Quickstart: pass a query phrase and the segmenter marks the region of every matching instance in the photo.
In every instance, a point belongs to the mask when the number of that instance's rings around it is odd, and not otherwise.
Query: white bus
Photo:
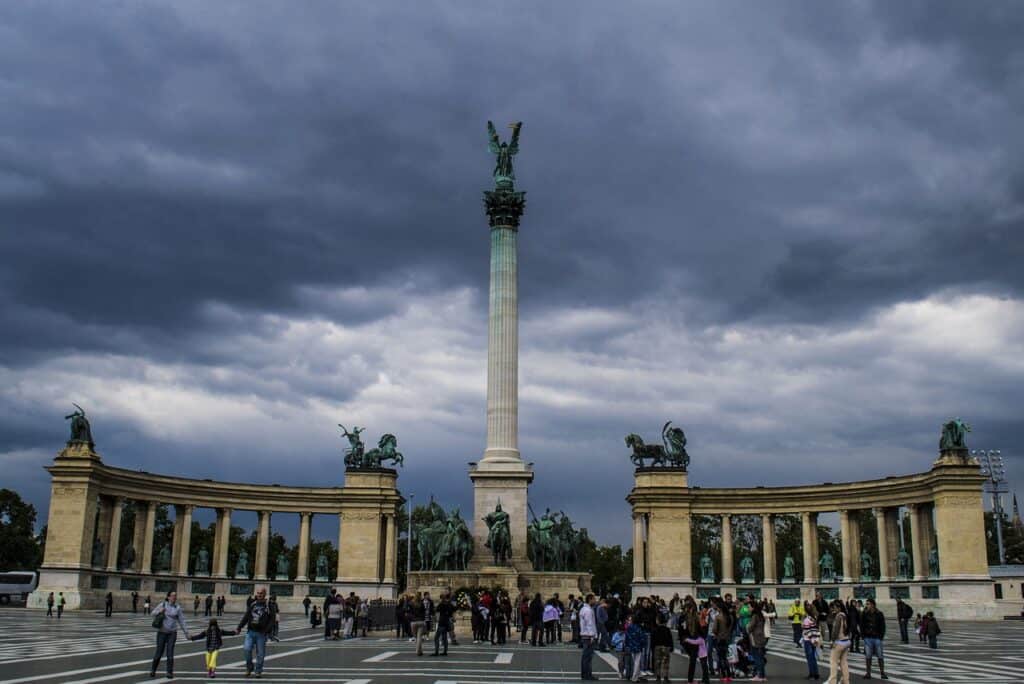
[[[38,573],[31,571],[0,572],[0,604],[8,604],[13,600],[26,601],[29,594],[35,590],[38,584]]]

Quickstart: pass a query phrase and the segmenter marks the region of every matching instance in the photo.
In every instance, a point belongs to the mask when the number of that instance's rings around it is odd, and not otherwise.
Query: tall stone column
[[[633,583],[646,581],[645,555],[643,533],[643,526],[644,522],[642,513],[636,513],[633,517]]]
[[[773,584],[777,582],[777,567],[774,522],[774,516],[770,514],[762,514],[762,540],[763,562],[764,567],[762,583],[766,584]]]
[[[732,526],[731,516],[727,514],[721,517],[721,524],[722,528],[721,539],[721,544],[722,584],[735,584],[734,576],[733,553]]]
[[[817,513],[805,512],[801,514],[802,524],[802,545],[804,572],[803,582],[809,584],[818,582],[817,541]]]
[[[853,568],[852,560],[853,548],[851,536],[851,524],[849,510],[839,510],[840,517],[841,545],[843,582],[852,582]]]
[[[922,553],[925,563],[923,574],[930,577],[931,573],[928,563],[934,543],[933,507],[932,504],[922,504],[919,508],[918,513],[920,520],[920,529]],[[939,571],[941,572],[941,558]]]
[[[254,580],[268,580],[268,566],[269,544],[271,520],[271,511],[259,511],[259,517],[256,555],[255,575]]]
[[[922,506],[915,504],[908,504],[907,506],[911,528],[911,540],[914,580],[918,581],[927,579],[927,571],[928,573],[926,554],[922,537],[920,514]]]
[[[849,519],[850,534],[851,564],[852,573],[850,577],[850,582],[858,582],[861,575],[861,567],[860,556],[861,552],[860,535],[860,523],[855,511],[851,511]]]
[[[386,516],[385,552],[384,571],[383,583],[392,583],[396,582],[397,556],[396,516],[390,514]]]
[[[89,547],[90,564],[98,567],[105,568],[107,557],[106,551],[111,529],[113,506],[113,501],[109,496],[101,495],[97,499],[98,512],[95,530],[95,539],[103,544],[103,555],[99,558],[93,558],[92,550],[92,546]]]
[[[147,507],[145,502],[133,501],[131,504],[133,508],[134,514],[132,538],[132,547],[134,554],[134,559],[130,569],[137,572],[141,572],[146,529],[146,511]]]
[[[124,502],[124,498],[118,497],[113,500],[111,515],[110,530],[107,545],[106,569],[110,572],[116,572],[118,569],[118,554],[120,543],[120,537],[122,517]]]
[[[339,527],[337,549],[338,553],[337,574],[335,581],[339,583],[343,582],[343,559],[345,555],[342,544],[343,540],[344,524],[344,514],[339,512],[338,517]]]
[[[311,521],[312,513],[306,512],[301,512],[300,517],[299,544],[298,557],[298,566],[296,569],[296,581],[308,581],[308,576],[310,533]]]
[[[525,193],[515,190],[511,177],[503,177],[492,190],[484,193],[490,228],[490,268],[487,397],[487,442],[483,457],[470,469],[470,477],[474,484],[474,539],[476,551],[472,564],[477,567],[489,563],[485,547],[488,531],[484,518],[494,511],[499,503],[509,517],[513,566],[527,568],[527,487],[533,478],[532,468],[522,461],[518,447],[518,278],[517,243],[520,221],[525,205]]]
[[[897,577],[897,566],[898,554],[903,544],[900,532],[899,523],[900,509],[898,506],[886,509],[885,517],[886,529],[885,535],[888,548],[888,555],[889,563],[886,572],[886,576],[893,580]]]
[[[166,571],[172,573],[176,572],[179,565],[179,561],[181,545],[181,537],[183,525],[183,507],[180,505],[175,505],[175,518],[172,531],[171,558],[170,566]]]
[[[178,541],[181,550],[176,552],[178,563],[175,568],[175,572],[180,575],[185,576],[189,574],[188,569],[190,553],[192,521],[194,506],[190,505],[181,506],[181,530],[178,537]]]
[[[231,517],[232,509],[228,508],[223,508],[217,510],[217,520],[215,530],[214,551],[213,555],[214,561],[214,571],[213,576],[219,578],[224,578],[228,576],[228,554],[230,537]]]
[[[889,531],[888,522],[887,509],[883,508],[874,509],[877,532],[877,538],[878,568],[877,577],[880,582],[889,581],[892,577],[891,569],[890,567],[892,560],[890,556],[890,548],[888,536]]]
[[[140,555],[142,560],[140,565],[139,572],[143,574],[150,574],[152,571],[153,549],[156,517],[159,503],[155,501],[147,501],[146,503],[143,539],[143,547]],[[138,524],[138,516],[135,523]]]

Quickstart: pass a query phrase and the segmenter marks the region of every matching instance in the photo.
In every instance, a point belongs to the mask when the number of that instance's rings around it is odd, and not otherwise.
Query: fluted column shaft
[[[139,571],[144,574],[150,574],[152,570],[153,547],[156,517],[157,512],[158,502],[154,501],[147,501],[146,506],[144,526],[143,547],[140,555],[142,559]],[[136,522],[138,524],[138,512]]]
[[[848,582],[852,581],[853,568],[852,559],[852,552],[853,548],[851,536],[851,526],[849,510],[839,510],[840,517],[841,545],[843,582]]]
[[[731,517],[728,515],[722,515],[721,520],[722,531],[721,538],[721,545],[722,584],[731,584],[735,583],[733,561],[733,546]]]
[[[259,523],[257,541],[255,574],[254,580],[264,580],[268,579],[268,566],[269,544],[271,517],[271,511],[259,511]]]
[[[118,567],[118,554],[120,543],[120,537],[122,517],[124,502],[123,498],[118,497],[114,499],[112,506],[111,525],[107,548],[107,556],[106,569],[111,572],[117,571]]]
[[[772,584],[777,582],[776,575],[777,571],[776,566],[776,550],[774,530],[774,516],[765,513],[762,517],[762,527],[763,575],[762,582],[765,584]]]
[[[645,554],[643,536],[643,514],[635,514],[633,518],[634,523],[633,528],[633,572],[634,582],[646,580],[645,574],[644,559]]]
[[[311,513],[303,512],[300,516],[299,547],[298,554],[298,566],[296,570],[296,581],[304,581],[308,580],[309,551],[310,541]]]
[[[342,532],[344,528],[343,521],[344,513],[339,513],[338,518],[339,525],[337,549],[338,553],[337,570],[336,582],[342,582],[343,578],[342,574],[343,560],[344,553],[342,543],[343,541],[342,536]]]
[[[489,309],[487,424],[487,446],[482,460],[499,459],[519,459],[517,439],[518,423],[518,305],[517,282],[517,229],[505,226],[495,226],[490,231],[491,243]]]
[[[803,512],[801,516],[802,520],[802,544],[804,571],[804,583],[814,583],[818,581],[817,542],[817,513]]]
[[[189,505],[181,506],[181,527],[177,542],[180,544],[180,549],[176,553],[178,564],[175,570],[179,575],[189,575],[188,568],[190,556],[192,521],[194,506]]]
[[[397,548],[396,519],[395,515],[391,514],[386,516],[386,523],[384,576],[382,580],[385,583],[394,583],[396,579],[396,567],[397,558],[396,554]]]
[[[877,508],[874,510],[877,532],[878,556],[878,571],[876,576],[879,581],[888,581],[891,579],[890,568],[891,561],[890,554],[890,548],[888,536],[888,521],[887,510],[884,508]]]
[[[214,577],[227,577],[228,573],[228,553],[230,537],[231,516],[232,510],[228,508],[218,509],[217,521],[215,530],[214,551]]]
[[[927,564],[926,553],[923,540],[921,521],[920,517],[922,506],[915,504],[909,504],[907,507],[909,513],[909,517],[911,528],[911,539],[914,580],[923,580],[927,578],[928,571]]]

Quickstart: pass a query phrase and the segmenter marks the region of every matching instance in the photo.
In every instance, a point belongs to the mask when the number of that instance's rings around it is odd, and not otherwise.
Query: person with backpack
[[[263,665],[266,654],[266,644],[276,622],[275,605],[267,600],[267,594],[266,589],[261,587],[257,590],[254,600],[250,603],[235,632],[240,633],[243,628],[247,628],[243,647],[246,669],[246,677],[254,673],[257,678],[262,678]],[[254,661],[253,654],[255,648],[256,654]]]
[[[189,637],[190,640],[195,641],[205,639],[205,661],[208,674],[208,678],[215,678],[215,673],[218,654],[223,644],[223,636],[232,634],[237,635],[237,632],[226,632],[221,630],[216,619],[210,619],[207,628],[198,634]]]
[[[53,617],[53,609],[55,602],[55,600],[53,592],[49,592],[46,602],[47,608],[46,617]]]
[[[174,650],[179,627],[188,639],[189,635],[184,618],[184,612],[177,602],[177,595],[175,591],[166,593],[165,600],[156,605],[151,614],[153,618],[152,626],[157,629],[156,640],[156,648],[149,674],[151,678],[156,676],[156,671],[162,657],[166,656],[166,675],[168,679],[173,678],[174,660]]]
[[[105,617],[108,618],[112,617],[113,607],[113,597],[112,592],[108,592],[105,598]]]

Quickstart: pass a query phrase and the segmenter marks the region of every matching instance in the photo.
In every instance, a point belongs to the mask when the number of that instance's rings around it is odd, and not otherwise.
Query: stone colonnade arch
[[[102,607],[105,594],[112,591],[120,604],[132,591],[157,596],[172,588],[185,600],[195,595],[225,595],[231,606],[243,604],[249,590],[259,585],[277,589],[283,603],[300,601],[306,594],[323,595],[330,587],[372,598],[394,598],[397,594],[397,513],[403,501],[396,488],[397,473],[391,469],[348,470],[342,487],[302,487],[224,482],[176,477],[108,466],[87,444],[70,443],[47,468],[52,480],[46,546],[38,590],[30,596],[30,605],[44,605],[48,592],[63,592],[69,609]],[[298,564],[289,575],[278,579],[269,549],[273,513],[299,514]],[[239,511],[255,511],[258,516],[256,548],[250,571],[238,577],[227,561],[232,514]],[[309,577],[312,518],[321,515],[338,519],[338,562],[325,577]],[[192,519],[197,507],[216,510],[215,528],[207,572],[197,573],[190,566]],[[154,533],[159,505],[176,507],[168,567],[160,568],[154,555]],[[130,539],[134,557],[129,565],[120,556],[123,511],[134,502],[136,518]]]

